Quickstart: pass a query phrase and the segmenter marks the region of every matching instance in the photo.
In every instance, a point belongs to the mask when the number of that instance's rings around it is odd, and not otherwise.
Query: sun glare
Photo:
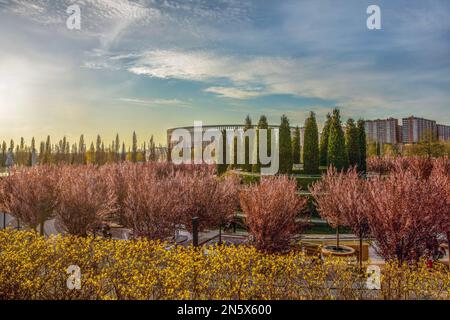
[[[33,73],[27,66],[25,62],[17,61],[5,61],[0,64],[0,109],[3,115],[9,115],[17,113],[18,109],[26,103],[29,99],[29,86],[27,85],[31,79]]]

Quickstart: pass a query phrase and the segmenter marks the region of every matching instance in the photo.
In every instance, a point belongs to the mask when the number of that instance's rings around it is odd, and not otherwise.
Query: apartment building
[[[368,141],[376,142],[382,144],[396,144],[402,142],[401,138],[402,134],[401,132],[401,128],[398,124],[398,119],[392,118],[386,119],[369,120],[365,122],[365,128]]]
[[[410,117],[402,119],[402,128],[403,142],[404,144],[413,143],[417,143],[423,138],[426,133],[431,133],[437,139],[437,126],[436,121],[427,119],[410,116]]]

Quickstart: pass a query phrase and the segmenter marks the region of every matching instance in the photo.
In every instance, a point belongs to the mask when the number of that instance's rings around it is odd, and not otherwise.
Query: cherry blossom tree
[[[429,179],[436,184],[438,188],[442,188],[446,192],[447,196],[447,206],[450,206],[450,159],[447,157],[440,157],[442,158],[435,159],[433,165],[433,170]],[[450,246],[450,213],[445,214],[445,210],[442,216],[441,214],[440,220],[443,228],[443,232],[445,232],[447,237],[447,242]],[[449,267],[450,265],[450,253],[449,255]]]
[[[367,159],[367,171],[377,173],[381,175],[390,172],[392,169],[391,157],[388,157],[372,156]]]
[[[215,176],[214,167],[208,166],[201,166],[192,171],[180,172],[175,176],[178,184],[179,194],[182,205],[180,209],[180,222],[186,226],[188,230],[192,230],[192,218],[199,217],[199,230],[211,228],[221,228],[223,224],[232,219],[238,206],[238,180],[232,177],[219,178]]]
[[[96,167],[91,165],[86,165],[82,166],[65,166],[61,167],[61,175],[59,180],[57,189],[58,193],[55,211],[57,217],[67,232],[73,235],[86,236],[88,232],[96,229],[100,224],[104,218],[114,212],[116,199],[112,186],[112,181]]]
[[[179,211],[180,205],[180,199],[178,195],[178,189],[172,177],[160,178],[157,172],[150,170],[145,170],[139,165],[133,165],[133,168],[124,172],[123,180],[125,180],[127,192],[123,202],[123,206],[124,221],[125,225],[133,230],[134,236],[139,237],[145,237],[149,239],[165,239],[174,235],[176,228],[176,215]]]
[[[125,201],[127,197],[128,191],[128,184],[126,179],[133,168],[137,166],[132,164],[128,162],[116,164],[111,164],[105,165],[100,167],[101,174],[109,178],[111,182],[111,186],[115,194],[116,200],[116,209],[113,215],[113,219],[120,225],[125,225],[125,214],[124,210],[125,206]]]
[[[217,189],[212,200],[213,214],[211,218],[211,226],[219,227],[219,243],[223,242],[222,241],[222,227],[233,219],[239,206],[239,196],[240,182],[239,178],[235,175],[231,175],[223,177],[216,178],[217,182]]]
[[[385,157],[372,157],[368,159],[368,170],[382,175],[388,174],[394,171],[409,170],[417,176],[421,178],[427,179],[430,175],[432,171],[435,160],[431,158],[419,156],[397,157],[383,156]]]
[[[437,244],[436,239],[442,231],[442,217],[448,217],[450,208],[447,199],[448,195],[442,186],[430,179],[424,179],[417,176],[413,171],[408,169],[395,171],[386,177],[379,177],[369,180],[366,191],[367,195],[366,212],[372,236],[376,239],[378,253],[388,260],[396,259],[400,262],[413,262],[428,254]]]
[[[369,228],[368,221],[365,209],[367,205],[366,198],[366,181],[358,173],[354,168],[344,172],[338,172],[334,169],[330,168],[324,177],[310,188],[315,200],[319,214],[328,221],[327,222],[338,230],[338,227],[344,225],[350,227],[354,234],[358,236],[360,245],[359,256],[360,267],[362,267],[362,241],[369,233]],[[337,230],[337,242],[336,247],[339,248],[339,234]]]
[[[264,177],[259,184],[249,186],[242,189],[240,193],[240,201],[241,207],[246,217],[246,223],[254,239],[255,246],[260,250],[270,252],[274,252],[287,249],[293,235],[301,230],[301,223],[296,221],[306,207],[307,200],[298,196],[296,181],[285,176],[278,176],[276,177]]]
[[[339,227],[348,225],[348,207],[344,206],[343,200],[345,197],[345,191],[340,188],[343,188],[346,184],[346,173],[338,173],[334,168],[330,167],[327,172],[327,174],[322,177],[322,179],[316,182],[310,187],[310,191],[314,198],[317,210],[321,217],[327,221],[332,227],[336,229],[336,250],[340,249]],[[343,193],[339,192],[343,191]]]
[[[40,234],[44,236],[44,226],[45,222],[53,217],[56,203],[57,191],[56,186],[59,174],[59,168],[47,165],[42,165],[30,168],[24,167],[11,169],[10,175],[2,179],[1,188],[2,186],[2,193],[0,206],[3,211],[8,213],[26,225],[34,229],[39,226]]]

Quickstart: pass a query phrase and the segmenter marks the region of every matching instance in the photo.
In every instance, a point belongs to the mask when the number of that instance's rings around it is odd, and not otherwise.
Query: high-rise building
[[[398,124],[398,120],[393,118],[388,119],[383,119],[371,120],[365,121],[365,128],[368,142],[369,141],[375,142],[383,144],[396,144],[401,142],[401,132],[400,127]]]
[[[430,133],[437,139],[437,128],[436,121],[422,118],[418,118],[411,115],[410,117],[402,119],[403,141],[404,144],[413,143],[417,143],[423,138],[425,134]]]
[[[437,124],[437,137],[439,141],[450,141],[450,126]]]

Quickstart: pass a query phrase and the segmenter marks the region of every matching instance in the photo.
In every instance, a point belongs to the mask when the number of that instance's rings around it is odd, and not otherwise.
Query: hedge
[[[309,257],[300,252],[291,252],[287,254],[264,254],[249,246],[232,247],[216,246],[196,248],[192,247],[170,247],[164,243],[145,240],[109,240],[90,237],[60,236],[45,238],[34,233],[7,229],[0,232],[0,299],[155,299],[366,299],[448,299],[450,278],[448,268],[437,264],[431,269],[423,262],[413,266],[391,263],[385,266],[381,279],[381,290],[369,290],[365,288],[366,276],[344,260],[336,259],[321,260],[316,257]],[[67,285],[69,266],[79,266],[81,273],[80,289],[70,290]]]

